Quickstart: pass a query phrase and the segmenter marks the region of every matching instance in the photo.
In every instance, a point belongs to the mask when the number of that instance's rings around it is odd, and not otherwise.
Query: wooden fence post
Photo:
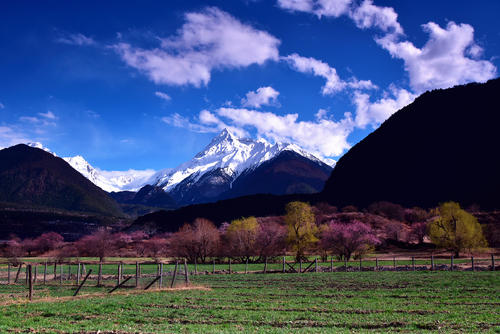
[[[121,264],[122,263],[118,264],[117,271],[117,285],[119,285],[121,281]]]
[[[140,262],[136,261],[136,268],[135,283],[135,284],[136,289],[139,285],[139,263]]]
[[[267,271],[267,255],[265,258],[264,271],[262,272],[266,273]]]
[[[63,264],[61,263],[59,267],[60,269],[60,285],[64,284],[63,283]]]
[[[359,270],[361,273],[362,269],[362,258],[360,255],[359,264]]]
[[[194,275],[197,275],[197,260],[195,257],[194,262]]]
[[[231,258],[229,258],[229,274],[231,274]]]
[[[494,254],[491,254],[491,259],[492,269],[490,270],[495,271],[495,263]]]
[[[286,260],[285,256],[283,256],[282,261],[282,271],[284,274],[286,270],[285,265]]]
[[[18,281],[22,266],[22,263],[20,263],[19,266],[19,268],[18,268],[14,282],[15,283],[19,282]]]
[[[299,273],[302,273],[302,260],[300,257],[299,262]]]
[[[474,261],[474,257],[472,255],[471,258],[471,263],[472,271],[475,271]]]
[[[450,271],[453,271],[454,258],[452,254],[451,256],[450,261],[451,266],[450,264]]]
[[[44,266],[44,272],[43,283],[46,284],[47,270],[48,269],[47,266],[47,261],[46,259]]]
[[[163,263],[160,263],[160,273],[159,286],[160,290],[162,288],[163,280]]]
[[[248,272],[248,259],[247,257],[245,264],[245,274],[249,273]]]
[[[32,270],[32,266],[30,263],[28,266],[27,264],[28,280],[29,296],[29,300],[32,301],[33,289],[33,283]]]
[[[396,257],[393,257],[393,266],[395,270],[397,266],[396,263]]]
[[[415,259],[412,255],[412,270],[415,271]]]
[[[77,285],[81,284],[80,283],[81,275],[81,266],[80,262],[78,262],[77,267]]]
[[[58,263],[54,262],[54,282],[57,278],[57,264]]]
[[[68,275],[67,280],[71,280],[71,264],[68,264]]]
[[[175,267],[172,280],[171,283],[171,288],[173,288],[175,281],[177,273],[178,265],[178,261],[176,261],[175,266]]]
[[[27,265],[25,269],[25,284],[28,285],[28,279],[29,275],[28,270],[29,272],[28,266],[32,266],[31,265]]]
[[[378,258],[374,259],[376,260],[375,269],[377,272],[379,268],[378,259]]]
[[[347,260],[345,256],[344,257],[344,271],[347,272]]]
[[[318,260],[316,256],[315,261],[315,272],[318,272],[318,261],[316,260]]]
[[[214,257],[213,262],[213,268],[212,273],[215,274],[215,263],[216,261]]]
[[[12,283],[11,282],[11,264],[9,261],[8,266],[8,284]]]
[[[35,263],[34,268],[34,273],[33,282],[35,283],[37,279],[37,266]]]
[[[330,262],[330,271],[333,272],[334,266],[333,260],[333,256],[332,255]]]
[[[185,277],[185,284],[188,285],[189,285],[189,273],[187,265],[187,261],[188,260],[184,259],[184,263]]]
[[[83,286],[90,275],[92,271],[92,269],[89,269],[88,273],[87,274],[80,285],[78,287],[73,296],[76,296],[79,292],[80,290]]]
[[[431,255],[431,269],[433,272],[435,268],[434,263],[434,257],[435,256]]]
[[[102,263],[101,261],[99,262],[98,271],[97,286],[101,286],[102,280]],[[91,271],[90,269],[89,272]]]

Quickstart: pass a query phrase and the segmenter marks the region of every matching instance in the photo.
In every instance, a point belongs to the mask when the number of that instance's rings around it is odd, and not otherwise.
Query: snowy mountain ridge
[[[132,169],[124,171],[106,171],[94,167],[80,155],[72,157],[63,157],[62,159],[66,161],[72,167],[97,186],[108,192],[131,191],[137,191],[145,185],[154,182],[157,171],[151,169],[143,170],[136,170]],[[41,149],[56,156],[58,155],[45,147],[39,142],[29,142],[25,145],[35,148]]]
[[[253,140],[251,139],[239,139],[227,129],[225,129],[214,138],[208,145],[191,160],[166,173],[159,174],[155,186],[161,187],[165,192],[169,192],[183,181],[190,177],[190,183],[196,183],[204,174],[220,169],[235,180],[242,172],[254,169],[259,166],[264,162],[273,158],[283,151],[292,151],[309,159],[319,163],[328,164],[294,144],[283,143],[279,143],[272,144],[264,139]]]
[[[265,162],[277,157],[281,152],[291,151],[320,164],[332,165],[332,160],[322,160],[293,144],[277,142],[272,144],[264,139],[255,140],[246,138],[238,138],[227,129],[224,129],[200,152],[192,159],[180,165],[176,168],[157,171],[150,169],[144,170],[106,171],[94,167],[81,156],[63,157],[63,159],[90,181],[107,192],[132,191],[136,192],[146,185],[152,185],[160,188],[167,193],[175,189],[179,190],[186,186],[191,186],[212,173],[222,173],[224,181],[219,177],[210,179],[212,183],[223,182],[229,182],[229,188],[235,179],[244,172],[250,172]],[[56,156],[58,156],[38,142],[33,142],[26,145],[44,150]]]

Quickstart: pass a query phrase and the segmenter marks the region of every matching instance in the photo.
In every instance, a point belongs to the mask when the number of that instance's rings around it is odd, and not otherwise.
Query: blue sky
[[[497,18],[500,8],[499,1],[371,1],[345,0],[177,1],[115,1],[3,1],[0,6],[0,147],[28,141],[38,141],[61,156],[82,155],[93,165],[105,170],[154,169],[174,167],[190,158],[204,147],[217,132],[226,126],[241,136],[293,142],[318,155],[336,160],[351,146],[363,138],[394,112],[426,90],[497,77],[500,63],[500,26]]]

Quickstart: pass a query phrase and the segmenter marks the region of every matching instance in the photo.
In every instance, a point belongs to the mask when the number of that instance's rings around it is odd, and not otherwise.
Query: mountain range
[[[105,171],[94,167],[80,155],[61,158],[88,180],[106,192],[120,204],[172,209],[191,204],[204,203],[240,196],[262,193],[281,195],[286,194],[320,192],[332,169],[327,163],[293,144],[276,143],[272,144],[263,139],[256,140],[239,138],[225,128],[200,152],[190,160],[173,169],[164,169],[160,171],[147,170]],[[42,150],[56,157],[58,156],[39,143],[27,143],[30,147]]]

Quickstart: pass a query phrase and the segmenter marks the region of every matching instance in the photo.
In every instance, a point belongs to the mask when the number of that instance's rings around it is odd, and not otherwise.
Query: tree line
[[[108,256],[171,257],[187,258],[190,262],[204,263],[213,257],[228,257],[240,261],[258,261],[286,254],[293,254],[297,260],[306,259],[308,254],[319,254],[325,259],[329,256],[335,256],[340,260],[347,260],[365,255],[392,242],[417,245],[430,242],[437,247],[448,250],[458,257],[461,252],[488,246],[480,224],[475,217],[453,202],[444,203],[434,210],[424,210],[419,208],[405,209],[393,203],[383,202],[374,203],[364,213],[353,207],[345,207],[340,210],[333,206],[323,203],[314,206],[301,202],[292,202],[287,204],[285,217],[245,217],[224,223],[217,228],[210,220],[199,218],[191,223],[187,223],[174,233],[157,234],[153,233],[147,234],[143,231],[123,232],[114,232],[103,228],[74,242],[65,242],[62,236],[54,232],[45,233],[36,238],[21,239],[13,236],[3,245],[3,255],[13,260],[23,256],[49,255],[60,260],[70,257],[96,257],[102,260]]]

